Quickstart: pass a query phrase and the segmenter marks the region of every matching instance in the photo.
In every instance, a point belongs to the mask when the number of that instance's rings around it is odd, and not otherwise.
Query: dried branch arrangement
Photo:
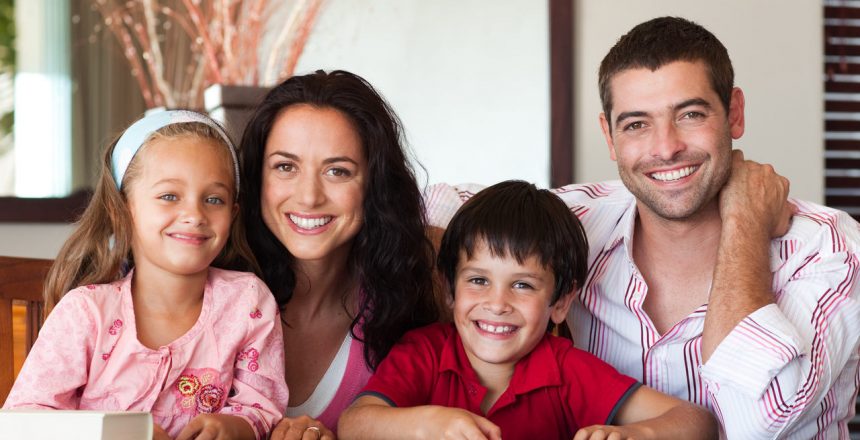
[[[275,28],[277,33],[264,50],[262,43],[267,21],[273,7],[283,7],[286,2],[261,0],[94,0],[94,6],[102,16],[107,29],[114,34],[120,44],[148,107],[160,106],[202,108],[203,90],[211,84],[252,85],[271,85],[293,73],[319,11],[324,0],[293,0],[287,20]]]

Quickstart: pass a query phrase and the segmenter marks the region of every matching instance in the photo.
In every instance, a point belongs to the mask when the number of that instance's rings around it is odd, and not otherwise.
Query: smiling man
[[[734,73],[725,47],[706,29],[682,18],[662,17],[638,25],[618,41],[600,64],[599,85],[603,109],[600,122],[612,160],[616,161],[622,181],[569,186],[555,190],[585,227],[589,242],[589,273],[567,318],[577,346],[595,354],[621,371],[656,389],[710,408],[717,415],[727,438],[847,438],[847,423],[853,414],[858,385],[858,339],[860,335],[860,288],[858,282],[860,235],[858,224],[843,212],[797,200],[787,205],[788,182],[769,166],[743,160],[742,152],[732,149],[732,141],[744,135],[744,94],[734,83]],[[481,188],[466,185],[455,187],[441,185],[428,190],[427,203],[431,225],[444,226],[460,203]]]

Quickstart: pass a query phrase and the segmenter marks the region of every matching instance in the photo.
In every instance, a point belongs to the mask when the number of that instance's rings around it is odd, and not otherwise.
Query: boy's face
[[[548,268],[540,264],[536,257],[531,256],[521,264],[512,256],[497,257],[492,255],[485,243],[481,242],[476,247],[471,259],[467,259],[465,251],[461,251],[455,277],[454,321],[470,362],[477,372],[506,367],[513,371],[514,365],[531,351],[545,334],[549,320],[559,323],[565,318],[573,295],[564,295],[555,304],[551,305],[555,281],[554,273]]]

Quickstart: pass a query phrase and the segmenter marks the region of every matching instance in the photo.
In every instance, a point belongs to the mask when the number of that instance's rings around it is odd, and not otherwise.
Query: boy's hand
[[[333,432],[327,428],[320,422],[306,415],[295,418],[290,418],[286,417],[281,420],[272,432],[270,439],[273,440],[335,440],[335,436]]]
[[[627,426],[592,425],[592,426],[579,429],[572,440],[635,440],[655,438],[652,431],[641,429],[637,427]]]
[[[225,414],[200,414],[192,419],[180,432],[175,440],[222,440],[245,439],[254,439],[255,437],[253,430],[247,421],[239,417]]]
[[[482,440],[501,440],[501,432],[499,427],[483,417],[462,409],[433,406],[428,406],[426,410],[426,415],[423,419],[420,437],[428,439],[446,439],[451,440],[455,439]]]
[[[173,440],[161,426],[155,423],[153,425],[153,435],[152,440]]]

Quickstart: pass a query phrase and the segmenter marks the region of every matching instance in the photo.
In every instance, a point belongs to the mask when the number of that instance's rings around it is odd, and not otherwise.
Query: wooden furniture
[[[25,344],[24,350],[25,356],[35,341],[44,319],[43,281],[52,263],[50,260],[0,256],[0,348],[0,395],[0,402],[4,402],[13,384],[15,375],[13,361],[13,338],[12,309],[13,301],[23,303],[26,308],[26,319],[24,340]]]

